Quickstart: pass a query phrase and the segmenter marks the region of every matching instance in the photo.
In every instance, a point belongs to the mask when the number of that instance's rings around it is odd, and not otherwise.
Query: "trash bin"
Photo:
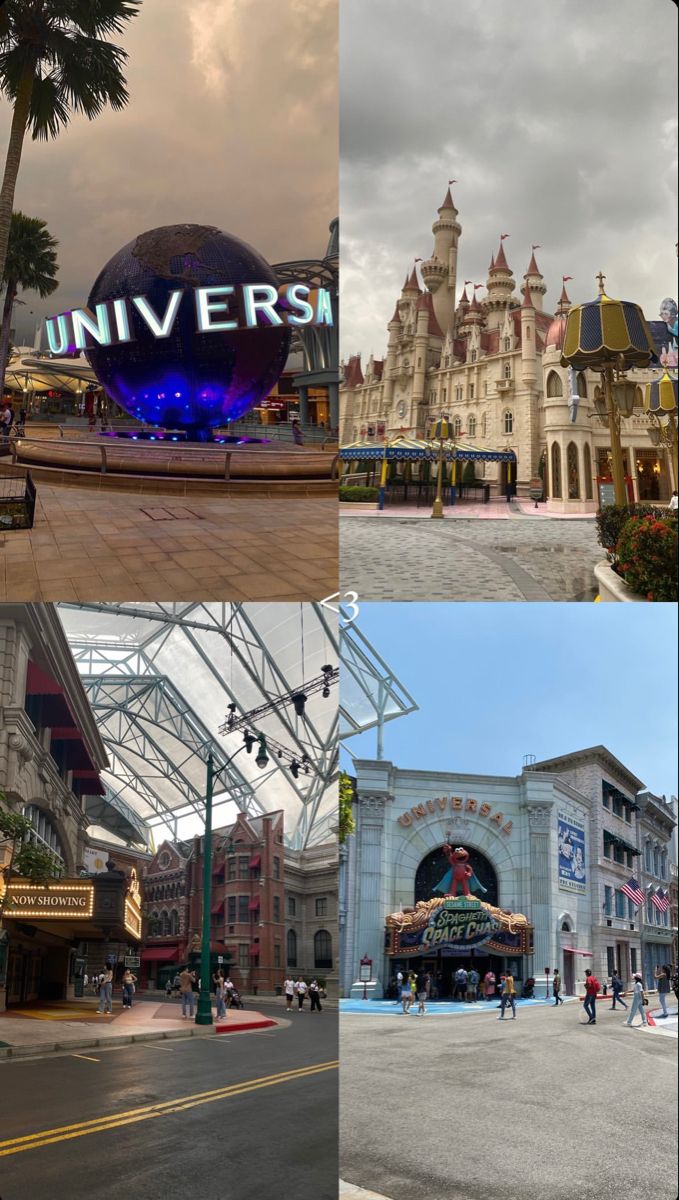
[[[283,990],[282,986],[276,984],[275,989],[275,994],[276,996],[280,996],[283,994]]]

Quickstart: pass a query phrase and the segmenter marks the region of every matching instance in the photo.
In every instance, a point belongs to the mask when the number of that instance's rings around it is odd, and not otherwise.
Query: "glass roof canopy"
[[[383,727],[385,722],[415,712],[419,707],[411,695],[355,624],[347,624],[342,630],[340,638],[341,671],[340,718],[340,739],[346,739],[374,728],[377,730],[377,758],[382,758]]]
[[[238,809],[253,816],[284,810],[287,843],[297,850],[329,839],[337,821],[337,749],[338,699],[336,682],[325,699],[320,689],[309,694],[302,717],[296,714],[290,696],[321,675],[323,665],[339,666],[337,617],[316,604],[266,603],[135,603],[62,604],[57,607],[109,757],[110,767],[103,775],[112,820],[98,820],[114,833],[120,829],[122,810],[132,811],[155,838],[189,836],[203,829],[207,753],[212,752],[220,777],[215,786],[213,827],[231,823]],[[248,754],[243,741],[243,729],[220,734],[233,702],[237,719],[264,704],[270,707],[248,727],[273,739],[301,762],[305,755],[309,764],[295,778],[286,759],[269,746],[269,764],[262,770],[255,765],[257,746]]]

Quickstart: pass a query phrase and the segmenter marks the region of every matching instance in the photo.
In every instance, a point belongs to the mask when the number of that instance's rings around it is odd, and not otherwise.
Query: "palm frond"
[[[69,107],[61,92],[58,79],[54,72],[34,80],[28,124],[34,140],[47,140],[55,138],[61,129],[68,125]]]

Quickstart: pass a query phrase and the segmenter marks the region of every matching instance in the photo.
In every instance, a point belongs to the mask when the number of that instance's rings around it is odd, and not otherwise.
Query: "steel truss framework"
[[[418,710],[419,706],[400,681],[355,624],[347,623],[341,633],[340,644],[341,666],[340,739],[346,739],[374,728],[377,732],[376,758],[383,758],[383,731],[385,722],[407,715]]]
[[[119,819],[129,809],[149,828],[164,824],[177,836],[177,822],[186,816],[204,817],[205,764],[210,751],[221,774],[215,805],[232,801],[248,816],[257,816],[284,807],[287,844],[296,849],[328,839],[336,824],[336,798],[338,707],[334,688],[330,698],[313,698],[301,719],[285,704],[272,708],[258,728],[309,761],[309,773],[294,779],[286,762],[271,755],[267,769],[254,771],[253,757],[241,752],[233,763],[228,761],[242,743],[242,734],[218,736],[229,702],[235,703],[239,714],[291,693],[302,679],[306,638],[306,676],[340,657],[336,626],[319,605],[202,604],[198,603],[136,604],[60,604],[59,610],[110,759],[108,799]],[[191,663],[191,680],[185,665]]]

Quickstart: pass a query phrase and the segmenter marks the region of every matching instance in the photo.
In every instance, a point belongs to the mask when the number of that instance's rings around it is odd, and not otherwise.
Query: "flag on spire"
[[[540,244],[532,244],[532,247],[531,247],[533,251],[537,248],[542,248]]]
[[[510,236],[508,233],[501,233],[500,236],[500,240],[502,241],[506,238]]]
[[[638,907],[642,905],[644,901],[644,894],[637,880],[632,876],[626,884],[622,885],[620,890],[624,894]]]
[[[474,290],[484,287],[484,283],[476,283],[472,286],[474,286]]]
[[[564,283],[573,279],[574,278],[569,276],[565,275],[563,277],[562,275],[562,280]]]
[[[451,179],[447,181],[449,186],[457,182],[457,180],[455,179]]]

